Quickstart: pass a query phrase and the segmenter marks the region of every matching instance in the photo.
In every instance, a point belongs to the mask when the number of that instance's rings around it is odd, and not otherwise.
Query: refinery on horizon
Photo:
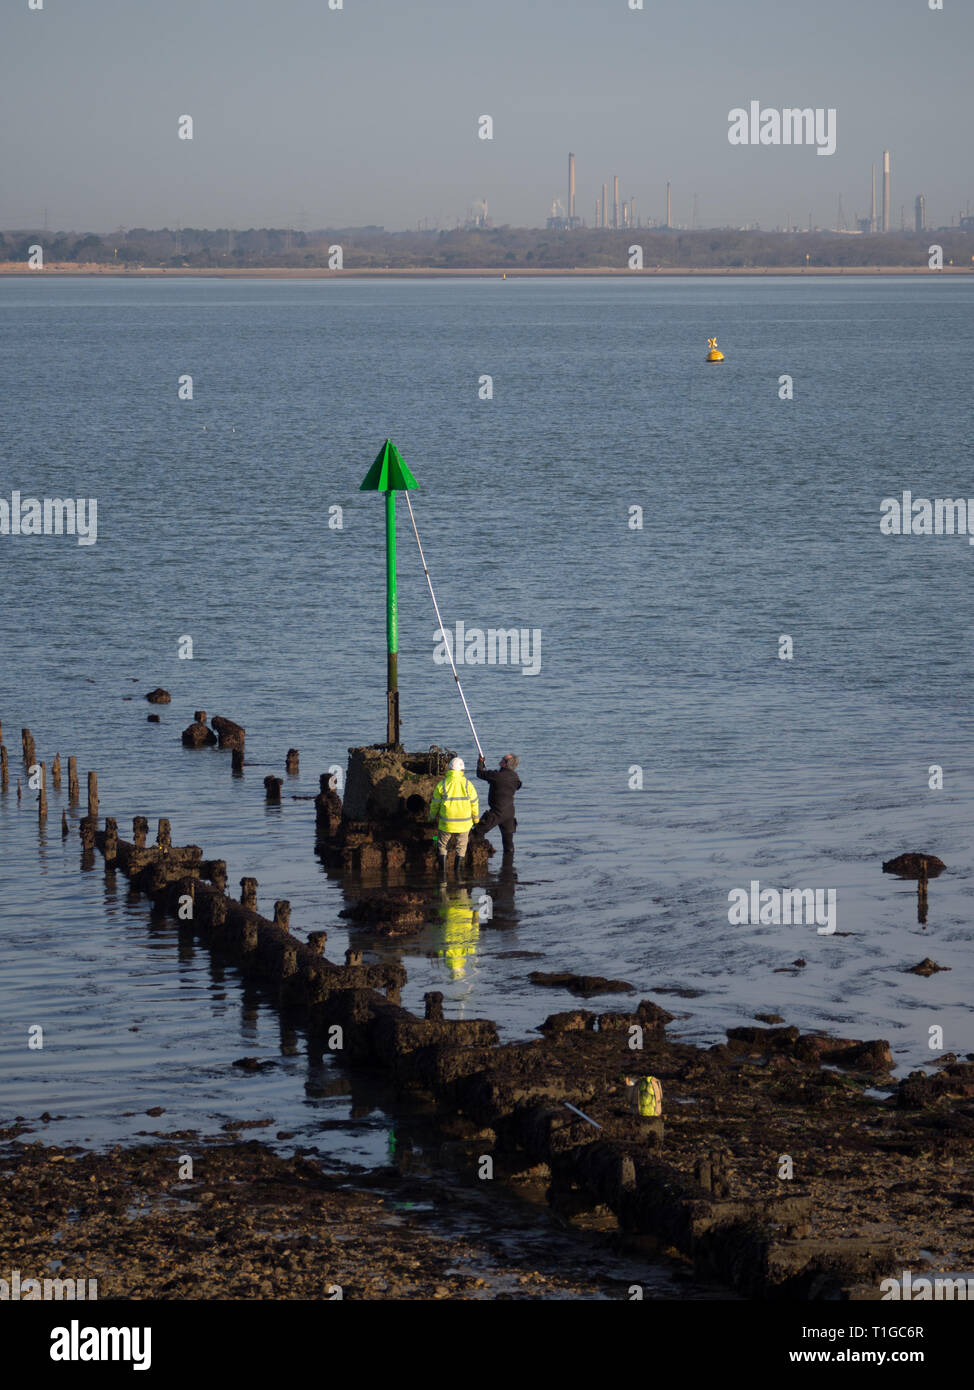
[[[856,235],[912,231],[918,234],[929,229],[925,194],[917,193],[912,200],[912,206],[901,202],[898,228],[893,215],[891,153],[883,151],[881,213],[877,209],[876,164],[871,167],[871,205],[868,217],[856,212],[850,222],[843,209],[843,195],[837,194],[835,221],[828,225],[816,223],[810,210],[807,220],[796,222],[788,213],[784,224],[765,229],[758,220],[743,224],[727,223],[706,224],[700,221],[698,192],[692,192],[689,221],[673,221],[673,182],[668,179],[660,196],[662,217],[637,218],[635,197],[620,198],[620,176],[612,175],[611,182],[601,182],[601,194],[594,199],[594,211],[591,223],[577,214],[575,153],[568,153],[568,189],[566,202],[555,197],[545,224],[547,230],[605,229],[620,230],[636,229],[693,231],[698,230],[750,230],[791,234],[799,232],[832,232]],[[968,200],[966,211],[948,226],[961,230],[974,230],[974,217]],[[488,217],[481,222],[474,219],[464,224],[468,229],[491,225]],[[481,204],[486,212],[486,200]]]
[[[893,168],[889,149],[882,154],[881,191],[877,189],[877,164],[873,162],[868,196],[869,212],[863,216],[857,208],[850,217],[844,210],[843,194],[837,194],[833,219],[817,221],[810,209],[805,217],[795,218],[787,211],[783,221],[767,228],[760,220],[707,222],[700,218],[698,192],[688,194],[689,216],[673,218],[674,190],[672,179],[660,184],[659,195],[660,216],[644,216],[633,194],[623,197],[621,177],[615,173],[596,184],[596,197],[586,204],[592,207],[591,220],[579,214],[576,187],[575,152],[568,152],[567,192],[565,198],[553,197],[543,223],[517,223],[491,215],[487,198],[474,199],[463,214],[445,218],[440,213],[400,227],[332,219],[313,228],[306,226],[306,216],[288,224],[287,236],[296,231],[311,234],[331,230],[395,234],[493,230],[502,227],[526,231],[572,231],[613,230],[759,232],[770,234],[832,233],[852,236],[935,231],[974,231],[971,202],[947,222],[934,223],[928,219],[926,195],[918,193],[898,205],[898,218],[892,190]],[[44,209],[43,222],[8,223],[0,231],[11,234],[43,227],[44,236],[49,234],[48,210]],[[99,236],[122,235],[128,229],[118,224],[114,228],[82,229]],[[265,224],[266,230],[278,224]]]

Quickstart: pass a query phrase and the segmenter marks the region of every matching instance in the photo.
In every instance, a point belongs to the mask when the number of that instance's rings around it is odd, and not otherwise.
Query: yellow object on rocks
[[[645,1117],[657,1117],[662,1115],[662,1087],[658,1079],[652,1076],[644,1076],[638,1080],[636,1088],[637,1106],[639,1115]]]

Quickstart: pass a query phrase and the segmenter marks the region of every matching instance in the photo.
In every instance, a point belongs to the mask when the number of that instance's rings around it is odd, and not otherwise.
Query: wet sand
[[[21,1278],[96,1279],[98,1299],[245,1300],[451,1300],[625,1299],[629,1285],[626,1278],[571,1277],[538,1269],[514,1249],[508,1258],[477,1230],[479,1222],[453,1218],[452,1225],[470,1234],[443,1235],[443,1212],[463,1204],[442,1188],[387,1167],[367,1175],[329,1172],[306,1156],[281,1157],[256,1140],[201,1144],[195,1136],[102,1154],[12,1141],[10,1128],[0,1148],[0,1279],[19,1269]],[[188,1149],[194,1154],[194,1180],[179,1181],[180,1158]],[[580,1241],[578,1269],[593,1270]]]

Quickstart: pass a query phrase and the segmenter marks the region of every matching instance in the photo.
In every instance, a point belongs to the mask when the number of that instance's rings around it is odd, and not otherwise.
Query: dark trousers
[[[514,845],[514,835],[517,825],[516,817],[502,819],[494,810],[488,810],[476,825],[476,833],[483,835],[498,825],[501,832],[503,854],[513,853]]]

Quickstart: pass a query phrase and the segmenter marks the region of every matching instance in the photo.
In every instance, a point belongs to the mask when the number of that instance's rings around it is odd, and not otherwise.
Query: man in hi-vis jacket
[[[450,763],[448,772],[436,786],[430,806],[430,819],[438,822],[438,849],[443,874],[447,872],[449,850],[454,847],[460,861],[466,856],[469,832],[479,816],[479,801],[477,791],[464,775],[465,765],[461,758],[455,756]]]

